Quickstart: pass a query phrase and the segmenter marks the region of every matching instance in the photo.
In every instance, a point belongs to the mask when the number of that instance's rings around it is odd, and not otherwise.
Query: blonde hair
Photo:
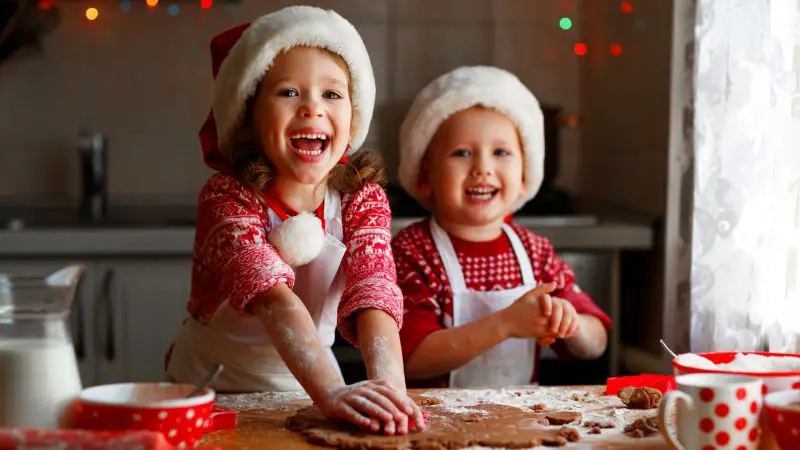
[[[247,187],[263,202],[261,193],[266,185],[274,176],[275,169],[268,160],[255,132],[253,120],[253,114],[259,87],[254,94],[248,99],[242,124],[237,136],[237,140],[230,150],[227,156],[238,180]],[[346,162],[336,164],[328,174],[328,185],[339,192],[347,194],[355,193],[369,182],[385,185],[387,178],[380,156],[375,151],[368,149],[362,149]],[[321,49],[334,58],[347,74],[349,91],[352,99],[352,86],[349,68],[341,56],[326,49]],[[356,128],[358,124],[354,114],[351,124],[351,130]]]

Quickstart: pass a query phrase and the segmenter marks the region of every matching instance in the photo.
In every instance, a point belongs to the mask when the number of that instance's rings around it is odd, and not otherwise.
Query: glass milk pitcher
[[[83,266],[78,265],[67,267],[45,277],[22,277],[11,274],[0,274],[0,428],[16,427],[23,428],[56,428],[68,404],[78,396],[82,388],[77,361],[70,335],[68,319],[79,281],[85,270]]]

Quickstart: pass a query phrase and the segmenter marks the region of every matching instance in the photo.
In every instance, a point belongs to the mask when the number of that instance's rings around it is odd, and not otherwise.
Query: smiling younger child
[[[420,387],[504,387],[535,382],[540,344],[551,345],[560,357],[597,358],[605,351],[610,320],[576,284],[573,270],[559,258],[549,240],[513,223],[507,223],[507,217],[536,195],[543,177],[544,146],[542,113],[536,98],[512,73],[493,67],[461,67],[436,79],[419,93],[403,123],[400,136],[400,179],[405,189],[433,214],[431,218],[408,226],[392,242],[405,309],[401,339],[408,383]]]

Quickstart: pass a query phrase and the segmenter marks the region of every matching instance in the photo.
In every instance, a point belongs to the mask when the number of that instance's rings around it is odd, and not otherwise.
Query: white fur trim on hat
[[[305,265],[315,259],[320,253],[325,241],[325,234],[320,219],[310,212],[303,212],[289,218],[273,228],[269,233],[267,238],[271,245],[276,248],[284,262],[293,267]]]
[[[485,66],[471,66],[458,68],[435,79],[422,90],[415,99],[401,127],[399,140],[400,144],[400,161],[399,174],[400,182],[408,193],[426,206],[418,191],[421,161],[431,140],[442,123],[449,117],[457,112],[479,105],[497,110],[505,114],[515,123],[521,138],[523,149],[524,176],[526,191],[523,196],[514,206],[515,212],[536,195],[542,183],[544,172],[544,134],[543,113],[536,98],[515,75],[503,69]]]
[[[221,64],[215,83],[213,109],[217,130],[219,148],[224,151],[233,141],[235,133],[241,125],[247,100],[254,94],[259,83],[277,55],[282,51],[298,46],[308,46],[326,49],[342,57],[349,69],[351,81],[353,117],[358,123],[351,136],[351,152],[357,150],[366,138],[373,113],[376,93],[375,81],[369,56],[363,41],[354,26],[334,11],[307,6],[291,6],[263,16],[253,22],[244,32]]]

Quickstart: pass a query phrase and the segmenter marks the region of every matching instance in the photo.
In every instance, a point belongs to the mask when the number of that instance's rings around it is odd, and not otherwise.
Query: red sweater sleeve
[[[357,331],[351,314],[364,309],[378,309],[388,313],[397,323],[399,329],[402,325],[402,295],[396,281],[396,272],[391,247],[391,212],[386,194],[381,187],[373,183],[367,183],[362,189],[345,200],[346,205],[343,212],[344,243],[347,248],[345,259],[346,280],[345,288],[338,312],[338,327],[342,336],[352,344],[357,346]]]
[[[408,358],[420,344],[429,334],[444,328],[441,322],[442,313],[437,293],[434,288],[440,284],[429,278],[434,272],[427,262],[427,258],[420,251],[423,243],[413,235],[412,230],[419,232],[418,227],[404,229],[391,241],[397,267],[398,282],[403,294],[404,316],[404,325],[400,332],[402,351],[404,360]]]
[[[265,211],[253,194],[233,178],[219,174],[211,177],[199,195],[192,279],[192,292],[189,309],[191,313],[202,321],[207,322],[222,302],[227,301],[234,310],[242,314],[248,314],[248,304],[253,298],[282,282],[293,288],[294,274],[290,266],[283,261],[274,247],[267,242],[266,235]]]

